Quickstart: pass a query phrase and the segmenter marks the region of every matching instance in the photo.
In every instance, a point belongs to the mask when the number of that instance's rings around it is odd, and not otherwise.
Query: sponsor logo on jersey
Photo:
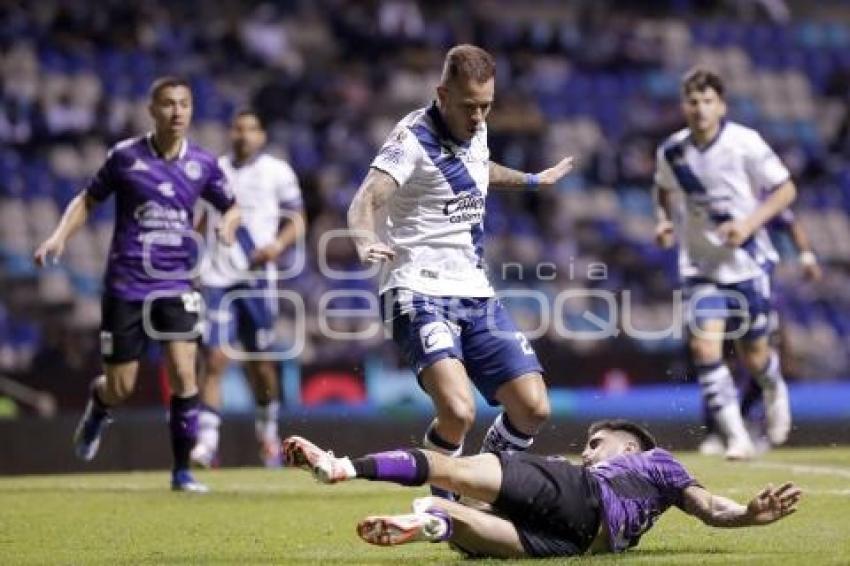
[[[380,151],[380,157],[385,161],[397,165],[401,164],[404,154],[404,150],[400,143],[393,141],[392,142],[385,144]]]
[[[141,227],[147,230],[156,230],[167,229],[177,230],[185,228],[188,223],[188,212],[185,210],[167,207],[153,201],[148,201],[134,209],[133,215],[135,219]]]
[[[424,353],[430,353],[440,350],[452,348],[454,344],[451,330],[445,322],[440,321],[436,321],[423,325],[420,329],[420,337]]]
[[[446,202],[443,211],[444,215],[448,216],[451,223],[459,223],[463,222],[478,223],[482,221],[485,207],[485,198],[479,191],[474,191],[457,197]]]

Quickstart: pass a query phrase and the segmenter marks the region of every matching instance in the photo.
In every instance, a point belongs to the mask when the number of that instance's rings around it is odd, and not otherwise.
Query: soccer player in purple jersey
[[[287,464],[304,467],[325,484],[360,478],[416,487],[428,483],[489,505],[489,511],[434,497],[414,499],[412,514],[367,517],[358,524],[358,534],[368,543],[384,546],[420,541],[445,542],[469,556],[503,558],[573,556],[587,553],[620,552],[636,545],[661,514],[674,505],[708,525],[719,527],[739,527],[769,524],[795,512],[802,491],[789,482],[776,489],[769,485],[744,506],[703,488],[670,453],[658,447],[650,433],[638,424],[622,420],[599,421],[590,426],[580,467],[559,456],[544,456],[512,451],[453,459],[436,452],[416,448],[377,453],[354,459],[336,457],[300,437],[290,437],[283,443]]]
[[[126,400],[134,389],[140,358],[150,338],[163,341],[172,392],[169,421],[173,454],[172,489],[180,491],[205,492],[208,488],[194,480],[189,470],[189,455],[197,438],[198,396],[195,369],[197,328],[201,299],[191,286],[193,255],[191,242],[186,241],[193,228],[193,209],[200,196],[224,213],[217,232],[224,243],[232,243],[240,215],[214,156],[185,139],[192,115],[192,93],[186,80],[164,76],[151,85],[149,110],[154,122],[154,132],[118,143],[108,154],[107,159],[85,190],[70,202],[53,234],[35,250],[34,259],[39,266],[59,259],[69,237],[87,222],[91,210],[115,192],[116,220],[105,277],[105,290],[102,301],[101,344],[104,372],[91,383],[89,401],[74,435],[75,452],[79,458],[88,461],[95,457],[104,429],[111,420],[112,409]]]

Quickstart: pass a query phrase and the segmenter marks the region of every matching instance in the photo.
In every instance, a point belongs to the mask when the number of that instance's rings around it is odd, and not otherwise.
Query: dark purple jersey
[[[699,484],[670,453],[659,447],[645,452],[621,455],[590,467],[589,471],[598,481],[603,512],[608,527],[612,551],[619,552],[636,545],[642,534],[650,528],[661,514],[672,505],[682,506],[682,493],[684,488]]]
[[[195,256],[195,244],[186,234],[192,230],[194,207],[199,195],[221,211],[229,209],[234,201],[226,185],[226,180],[213,155],[185,140],[177,159],[164,160],[155,149],[149,135],[119,142],[109,153],[106,161],[86,188],[87,194],[99,202],[116,193],[116,223],[108,259],[105,280],[105,293],[127,300],[142,300],[153,292],[178,292],[188,290]]]

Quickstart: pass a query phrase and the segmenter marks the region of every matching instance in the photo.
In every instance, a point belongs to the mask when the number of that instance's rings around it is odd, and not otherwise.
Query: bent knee
[[[473,399],[467,399],[455,399],[437,408],[438,416],[442,422],[450,423],[454,427],[468,431],[474,424],[476,413],[475,405]]]
[[[513,424],[525,433],[532,434],[536,433],[551,416],[551,409],[548,399],[545,395],[533,403],[519,407],[512,411],[508,411],[508,416]]]

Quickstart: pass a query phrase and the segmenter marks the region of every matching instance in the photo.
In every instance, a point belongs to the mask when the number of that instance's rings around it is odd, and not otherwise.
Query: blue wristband
[[[525,176],[526,186],[531,189],[535,189],[538,188],[540,182],[538,174],[532,173],[526,173]]]

